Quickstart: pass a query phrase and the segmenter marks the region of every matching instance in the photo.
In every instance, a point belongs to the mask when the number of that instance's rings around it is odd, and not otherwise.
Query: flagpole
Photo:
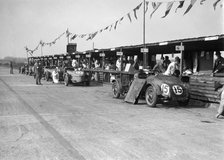
[[[147,47],[145,45],[145,0],[143,0],[143,48]],[[147,65],[147,55],[145,54],[147,54],[144,50],[143,55],[143,68],[145,69]]]
[[[69,31],[67,27],[67,42],[69,45]]]
[[[43,47],[41,43],[41,56],[43,56],[43,52],[42,47]]]

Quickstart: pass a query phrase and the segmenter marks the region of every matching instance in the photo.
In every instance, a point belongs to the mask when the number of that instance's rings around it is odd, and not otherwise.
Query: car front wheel
[[[119,98],[120,96],[120,89],[118,81],[114,81],[116,82],[113,82],[112,86],[113,96],[115,98]]]
[[[157,102],[158,97],[156,93],[156,89],[152,86],[148,86],[147,90],[146,88],[145,97],[146,101],[148,106],[151,107],[155,107]]]
[[[49,81],[50,76],[49,78],[49,72],[47,72],[46,71],[45,76],[46,81]]]

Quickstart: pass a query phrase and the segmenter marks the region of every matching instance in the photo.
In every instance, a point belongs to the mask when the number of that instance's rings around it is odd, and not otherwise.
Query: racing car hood
[[[186,85],[182,82],[180,78],[173,76],[169,76],[161,74],[157,74],[159,75],[152,75],[147,78],[147,84],[153,85],[153,86],[157,88],[156,91],[157,91],[157,95],[158,95],[162,94],[161,87],[164,84],[168,85],[170,88],[174,88],[172,89],[173,91],[175,87],[181,87],[183,91],[183,93],[184,95],[186,91],[187,93],[187,89],[188,90]],[[170,92],[173,93],[173,92],[174,91]]]

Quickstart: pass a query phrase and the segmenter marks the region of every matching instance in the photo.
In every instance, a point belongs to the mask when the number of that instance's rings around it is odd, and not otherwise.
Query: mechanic
[[[119,57],[116,62],[116,70],[121,71],[122,67],[121,66],[121,57]]]
[[[57,83],[55,84],[59,83],[59,70],[57,66],[54,71],[53,70],[52,75],[53,83]]]
[[[221,55],[220,51],[216,51],[216,54],[215,54],[217,58],[216,57],[215,64],[213,70],[213,74],[216,73],[223,73],[224,71],[224,59]]]
[[[36,81],[37,86],[38,85],[42,85],[41,82],[42,75],[43,71],[43,69],[42,65],[40,61],[39,61],[35,63],[34,69]]]
[[[162,56],[161,58],[158,62],[153,68],[153,70],[154,72],[163,73],[167,70],[165,69],[163,63],[164,65],[164,59]]]
[[[216,114],[216,118],[220,118],[220,116],[224,116],[224,85],[223,85],[219,83],[218,82],[217,86],[214,87],[216,87],[215,90],[217,90],[219,94],[220,98],[220,103],[219,107],[217,111],[219,113]]]
[[[10,74],[13,74],[13,64],[11,60],[10,63]]]
[[[163,62],[163,66],[165,69],[166,70],[171,62],[172,61],[170,61],[168,56],[165,56],[165,60]]]
[[[72,62],[72,67],[77,68],[78,68],[78,63],[76,59],[73,59]]]
[[[175,73],[179,71],[180,65],[180,58],[179,57],[175,57],[175,61],[170,63],[167,69],[164,74],[165,75],[174,75]]]

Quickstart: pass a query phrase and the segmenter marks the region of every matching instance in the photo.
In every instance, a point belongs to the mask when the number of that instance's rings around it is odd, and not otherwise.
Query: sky
[[[108,30],[96,35],[93,40],[86,41],[86,39],[77,38],[70,43],[77,43],[77,51],[83,51],[93,49],[93,43],[95,48],[110,48],[129,45],[143,44],[143,6],[137,12],[138,19],[135,19],[132,10],[144,0],[0,0],[0,59],[7,56],[26,57],[27,55],[24,47],[26,46],[30,49],[34,49],[42,39],[43,42],[51,42],[67,29],[74,34],[86,34],[95,32],[108,26],[114,23],[119,19],[124,16],[124,20],[118,24],[116,30]],[[195,4],[189,12],[185,15],[183,15],[191,0],[186,0],[184,7],[174,12],[179,3],[174,4],[168,16],[164,18],[160,18],[165,14],[166,6],[164,2],[159,9],[154,14],[151,19],[150,16],[152,9],[151,3],[145,16],[146,22],[146,43],[166,41],[171,40],[204,36],[210,36],[224,34],[224,13],[224,7],[217,6],[215,11],[213,7],[214,0],[206,0],[203,5],[199,5],[201,0],[197,0]],[[63,36],[53,46],[44,46],[42,49],[44,55],[49,55],[66,53],[67,37]],[[32,54],[36,56],[41,56],[41,48]],[[132,22],[130,22],[126,14],[131,12]],[[170,0],[149,0],[149,2],[160,1],[168,2]]]

